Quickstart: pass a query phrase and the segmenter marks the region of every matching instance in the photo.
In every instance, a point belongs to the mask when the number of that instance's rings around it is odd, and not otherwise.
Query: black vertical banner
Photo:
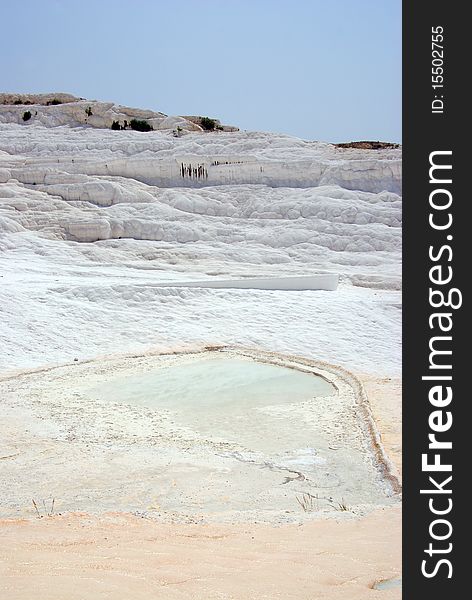
[[[472,232],[468,218],[471,193],[465,189],[465,176],[472,171],[472,142],[469,111],[470,67],[472,34],[464,5],[458,2],[431,0],[427,2],[403,2],[403,77],[404,243],[403,260],[404,282],[403,358],[404,380],[404,470],[403,597],[408,600],[424,598],[453,600],[470,595],[465,579],[469,551],[465,542],[472,530],[470,513],[472,505],[468,462],[471,455],[472,433],[466,411],[472,394],[466,388],[466,364],[469,359],[468,339],[471,329],[468,317],[468,299],[465,289],[466,267],[472,258],[470,247]]]

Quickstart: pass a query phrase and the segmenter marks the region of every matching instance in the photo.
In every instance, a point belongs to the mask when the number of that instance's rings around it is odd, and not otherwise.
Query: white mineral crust
[[[109,354],[216,344],[251,346],[324,360],[357,372],[397,376],[400,370],[401,150],[339,149],[328,143],[310,142],[285,135],[256,132],[206,132],[187,119],[87,100],[51,106],[36,104],[24,106],[0,105],[0,373]],[[212,289],[158,284],[173,282],[307,276],[330,273],[340,277],[337,291],[309,290]],[[111,131],[112,120],[143,117],[155,127],[152,132]],[[21,116],[26,109],[34,116],[24,123]],[[173,132],[178,125],[183,130],[179,138]],[[89,105],[93,116],[85,117]]]

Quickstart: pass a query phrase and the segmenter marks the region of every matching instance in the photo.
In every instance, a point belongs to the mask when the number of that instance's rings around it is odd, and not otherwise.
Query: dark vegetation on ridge
[[[113,120],[111,127],[112,130],[124,130],[130,128],[136,131],[140,131],[144,132],[153,131],[153,127],[147,121],[143,120],[132,119],[129,123],[125,120],[123,126],[119,121]]]
[[[396,143],[383,142],[377,141],[359,141],[355,142],[337,143],[333,146],[340,148],[346,148],[367,149],[371,150],[390,149],[396,149],[400,147],[400,145]]]

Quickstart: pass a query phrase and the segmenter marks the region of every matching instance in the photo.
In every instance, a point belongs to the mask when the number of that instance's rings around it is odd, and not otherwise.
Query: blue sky
[[[3,0],[1,4],[2,32],[0,39],[0,90],[14,92],[68,92],[90,99],[110,100],[126,105],[160,110],[168,114],[196,114],[213,116],[244,129],[282,132],[313,140],[344,141],[363,139],[401,141],[401,0],[93,0],[26,0],[21,3]]]

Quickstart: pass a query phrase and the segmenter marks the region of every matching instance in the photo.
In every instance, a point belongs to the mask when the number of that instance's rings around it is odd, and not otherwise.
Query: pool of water
[[[160,367],[148,373],[116,378],[91,389],[90,394],[101,400],[141,405],[168,412],[177,423],[207,437],[216,438],[260,451],[287,450],[302,446],[313,446],[319,436],[313,431],[289,426],[280,407],[308,401],[316,402],[316,398],[336,395],[336,388],[322,377],[288,368],[254,361],[234,358],[206,358],[186,363]]]
[[[325,372],[335,385],[320,376],[265,362],[256,357],[229,351],[173,355],[149,355],[86,363],[43,372],[18,380],[15,391],[7,387],[1,397],[13,397],[13,406],[24,405],[37,419],[29,424],[31,443],[21,443],[21,453],[5,463],[10,484],[7,493],[8,514],[18,516],[30,502],[30,488],[38,498],[48,498],[53,488],[61,510],[136,511],[169,521],[202,522],[298,522],[314,513],[353,510],[362,515],[369,507],[394,502],[380,477],[352,388],[330,371]]]

